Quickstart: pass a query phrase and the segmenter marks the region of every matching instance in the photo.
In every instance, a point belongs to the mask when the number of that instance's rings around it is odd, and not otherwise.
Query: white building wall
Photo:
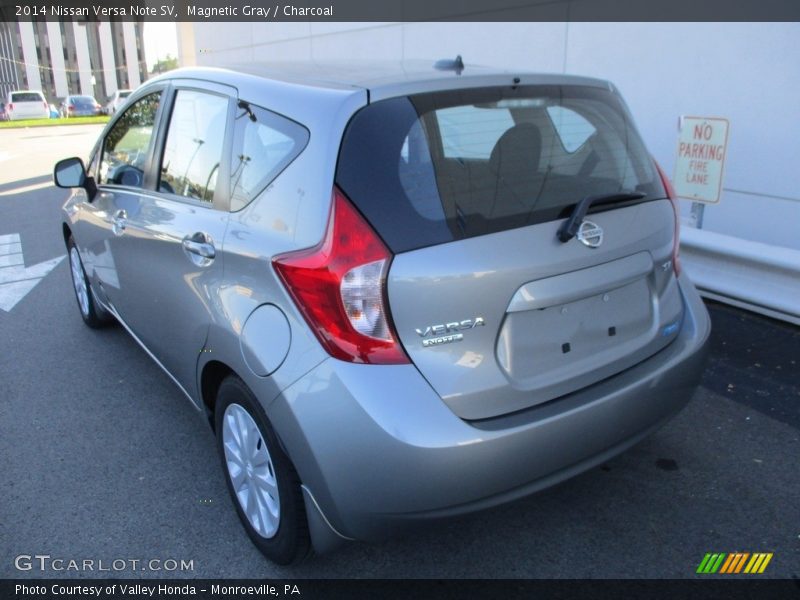
[[[641,24],[571,24],[566,60],[568,71],[591,74],[613,80],[625,96],[650,149],[669,175],[674,171],[678,115],[718,116],[730,119],[729,145],[720,204],[706,206],[703,229],[800,250],[797,227],[800,222],[800,170],[794,166],[800,153],[800,28],[799,23],[685,23],[675,24],[649,23]]]
[[[36,51],[36,47],[34,31],[32,23],[27,21],[19,21],[23,58],[28,84],[28,89],[42,91],[42,85],[38,67],[39,63],[38,57]]]
[[[624,95],[647,145],[668,175],[674,173],[679,116],[725,117],[730,121],[729,142],[720,204],[706,205],[702,231],[684,226],[681,251],[688,271],[704,294],[800,324],[800,167],[800,142],[800,23],[603,23],[599,22],[479,23],[252,23],[225,24],[207,23],[183,24],[179,29],[180,63],[219,66],[253,61],[380,59],[396,60],[453,58],[460,53],[466,62],[512,69],[584,75],[612,80]],[[689,217],[690,201],[681,201],[683,217]]]
[[[134,25],[130,22],[123,22],[123,34],[127,68],[130,80],[130,88],[135,89],[142,83],[140,76],[136,43],[136,37]]]
[[[104,92],[106,97],[110,97],[118,89],[117,80],[117,74],[113,49],[113,45],[111,25],[108,21],[98,23],[98,34],[100,45],[100,51],[105,83],[105,88]],[[106,98],[97,98],[103,104]]]
[[[516,69],[588,75],[612,80],[625,96],[648,146],[668,174],[673,172],[677,139],[677,124],[679,115],[720,116],[731,121],[723,194],[720,205],[705,207],[704,228],[725,234],[800,250],[800,236],[795,235],[800,218],[800,171],[795,165],[800,148],[800,23],[281,23],[191,23],[194,45],[181,43],[182,63],[219,66],[256,60],[397,59],[433,59],[463,55],[465,62]]]
[[[93,96],[94,94],[92,79],[92,72],[86,28],[86,26],[77,25],[73,26],[76,55],[79,74],[80,94]]]
[[[65,97],[69,94],[67,77],[65,69],[65,63],[63,55],[63,48],[59,23],[48,21],[46,24],[50,48],[51,60],[51,65],[53,69],[56,96],[59,98]]]

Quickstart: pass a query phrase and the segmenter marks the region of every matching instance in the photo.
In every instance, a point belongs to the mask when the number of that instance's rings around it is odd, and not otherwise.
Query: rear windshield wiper
[[[557,233],[557,237],[562,243],[566,243],[576,235],[581,224],[588,210],[593,203],[599,202],[608,203],[624,201],[636,200],[644,198],[647,194],[640,192],[619,192],[621,193],[595,195],[585,197],[576,205],[568,219],[562,224]]]

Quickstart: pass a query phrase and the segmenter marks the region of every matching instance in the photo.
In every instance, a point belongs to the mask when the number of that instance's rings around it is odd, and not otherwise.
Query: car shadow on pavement
[[[48,174],[35,177],[24,179],[2,184],[0,184],[0,194],[27,187],[52,182],[52,174]]]

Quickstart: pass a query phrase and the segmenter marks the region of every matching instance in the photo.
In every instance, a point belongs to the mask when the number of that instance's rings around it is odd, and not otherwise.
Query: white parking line
[[[24,265],[24,261],[19,234],[0,235],[0,310],[9,311],[21,300],[54,268],[67,256],[62,256],[44,261],[26,268]]]
[[[17,243],[5,244],[0,244],[0,256],[18,253],[22,253],[21,245],[18,241]]]
[[[65,256],[42,262],[27,268],[21,265],[9,266],[0,268],[0,285],[32,279],[40,279],[47,275]]]
[[[0,268],[9,266],[24,265],[24,260],[23,255],[20,251],[20,253],[9,254],[5,255],[0,255]]]

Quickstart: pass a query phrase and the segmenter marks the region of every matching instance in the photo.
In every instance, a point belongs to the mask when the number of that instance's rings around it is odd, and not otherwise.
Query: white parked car
[[[8,120],[34,119],[41,118],[46,119],[50,117],[50,109],[48,104],[41,91],[31,90],[19,90],[9,92],[6,104],[6,109],[8,116]]]
[[[132,92],[132,90],[126,89],[117,90],[110,98],[105,108],[106,114],[111,115],[115,114],[118,109],[123,105],[128,97]]]

